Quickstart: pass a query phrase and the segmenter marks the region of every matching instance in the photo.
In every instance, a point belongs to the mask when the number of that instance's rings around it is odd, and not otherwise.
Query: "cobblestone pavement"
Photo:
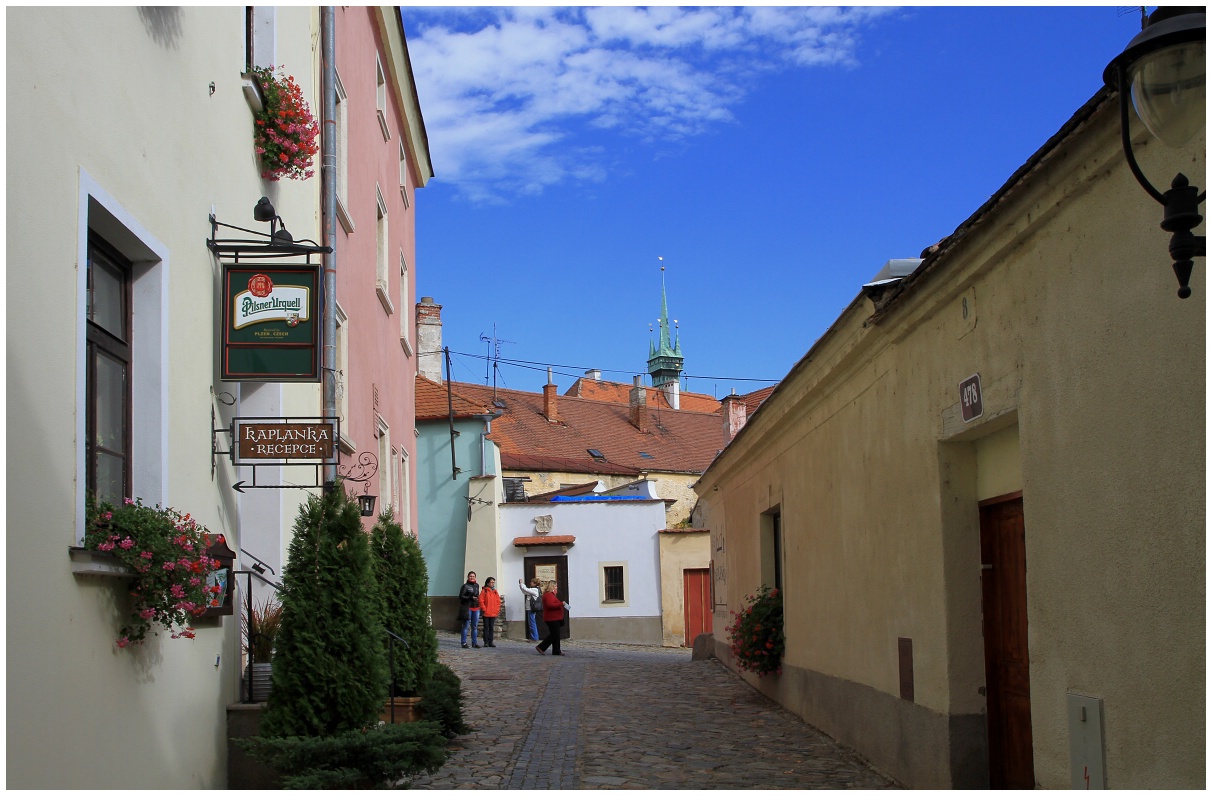
[[[564,657],[538,656],[532,643],[498,638],[496,648],[460,649],[457,634],[439,633],[439,657],[462,678],[465,697],[464,717],[472,732],[451,740],[447,764],[433,776],[414,779],[411,787],[423,789],[663,789],[724,789],[895,788],[897,784],[881,775],[861,759],[752,688],[716,661],[691,661],[690,650],[566,641]]]

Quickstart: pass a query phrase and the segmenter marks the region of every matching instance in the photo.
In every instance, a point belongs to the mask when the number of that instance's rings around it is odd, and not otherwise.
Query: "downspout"
[[[322,95],[322,125],[321,147],[322,159],[321,171],[323,243],[330,250],[323,255],[323,289],[324,293],[322,370],[323,376],[323,415],[327,418],[337,417],[335,354],[336,350],[336,236],[335,231],[336,209],[336,110],[335,93],[336,75],[335,56],[334,7],[321,7]],[[323,481],[327,485],[336,481],[336,464],[326,464]]]
[[[491,433],[491,422],[505,413],[498,411],[491,414],[477,415],[476,417],[484,422],[484,431],[480,434],[481,460],[481,477],[487,476],[486,453],[487,438]]]

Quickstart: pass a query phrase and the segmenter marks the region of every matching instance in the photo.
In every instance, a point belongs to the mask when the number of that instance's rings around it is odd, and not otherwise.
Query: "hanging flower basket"
[[[188,514],[183,514],[171,508],[149,507],[128,499],[118,507],[105,502],[96,505],[90,498],[87,505],[85,548],[110,554],[134,574],[128,588],[132,601],[131,612],[119,633],[118,647],[142,643],[154,624],[159,624],[168,630],[172,638],[194,638],[192,619],[205,613],[210,594],[222,587],[208,583],[208,574],[222,566],[221,561],[206,554],[212,537]]]
[[[262,165],[262,177],[274,181],[285,178],[302,180],[314,176],[313,157],[317,154],[319,127],[295,79],[283,72],[284,68],[254,67],[253,74],[262,93],[262,110],[256,114],[254,144]]]

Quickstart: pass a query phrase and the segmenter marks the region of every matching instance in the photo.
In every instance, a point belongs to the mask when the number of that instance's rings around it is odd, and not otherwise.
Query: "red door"
[[[1022,498],[1020,494],[986,502],[980,508],[982,583],[990,769],[990,785],[994,788],[1031,789],[1035,787],[1031,725],[1024,515]]]
[[[685,633],[684,646],[692,648],[694,640],[700,633],[712,633],[712,617],[710,601],[710,569],[685,569],[684,574],[684,609]]]

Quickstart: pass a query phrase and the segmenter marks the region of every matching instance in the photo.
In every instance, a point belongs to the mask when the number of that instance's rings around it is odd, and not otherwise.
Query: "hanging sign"
[[[287,419],[280,420],[261,418],[252,419],[234,418],[233,452],[235,465],[268,461],[294,461],[303,460],[332,464],[337,462],[337,422],[336,418],[302,422],[293,422]]]
[[[222,328],[222,381],[317,382],[321,381],[320,368],[321,328],[319,306],[320,292],[320,268],[309,265],[234,264],[224,266]]]

